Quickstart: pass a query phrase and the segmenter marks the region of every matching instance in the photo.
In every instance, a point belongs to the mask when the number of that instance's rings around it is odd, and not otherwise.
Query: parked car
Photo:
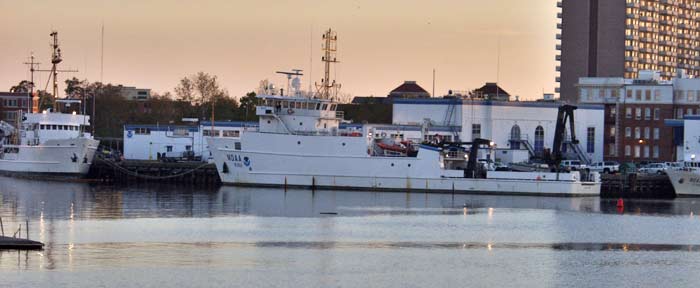
[[[588,168],[586,164],[578,160],[565,160],[561,161],[561,166],[564,168],[571,170],[583,170],[587,168]]]
[[[640,168],[638,172],[640,173],[653,174],[657,174],[662,175],[660,174],[665,174],[668,167],[665,163],[650,163]]]
[[[618,173],[620,170],[620,166],[618,162],[612,161],[603,161],[605,162],[601,162],[593,163],[593,164],[589,166],[590,171],[593,171],[601,173],[609,174]]]

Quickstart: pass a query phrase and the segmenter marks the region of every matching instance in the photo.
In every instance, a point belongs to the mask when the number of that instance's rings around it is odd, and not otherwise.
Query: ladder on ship
[[[452,134],[453,138],[453,141],[459,141],[459,134],[456,128],[456,125],[454,125],[452,120],[454,117],[457,108],[458,100],[459,99],[454,98],[453,99],[449,99],[447,110],[445,114],[445,117],[443,121],[444,125],[448,127],[448,128]]]

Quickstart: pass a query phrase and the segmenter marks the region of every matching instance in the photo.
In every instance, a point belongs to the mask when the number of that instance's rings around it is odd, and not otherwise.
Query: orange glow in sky
[[[497,80],[504,89],[522,99],[537,99],[543,92],[553,92],[555,86],[556,0],[525,1],[517,0],[442,0],[426,1],[404,0],[316,0],[272,1],[212,0],[190,1],[168,0],[127,0],[121,1],[71,0],[59,1],[37,0],[26,1],[0,0],[0,40],[0,91],[6,91],[21,80],[29,78],[27,66],[22,64],[33,51],[43,68],[49,68],[49,34],[52,29],[58,30],[64,56],[63,69],[74,68],[81,72],[61,76],[100,81],[100,33],[102,22],[105,27],[104,82],[149,88],[159,93],[173,90],[181,77],[201,71],[216,75],[234,97],[256,89],[260,80],[268,79],[279,84],[287,83],[285,78],[274,71],[298,68],[310,72],[310,56],[313,51],[312,82],[322,77],[321,52],[321,33],[329,27],[338,32],[339,63],[334,74],[343,87],[341,92],[357,96],[383,96],[406,80],[415,80],[428,91],[432,91],[432,69],[437,71],[436,94],[443,95],[449,90],[469,90]],[[39,74],[36,85],[43,89],[48,76]],[[304,76],[302,87],[308,87],[309,77]],[[497,64],[500,45],[500,70]]]

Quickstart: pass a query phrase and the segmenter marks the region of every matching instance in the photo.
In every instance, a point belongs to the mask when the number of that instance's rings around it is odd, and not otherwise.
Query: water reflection
[[[204,188],[183,187],[172,185],[139,185],[123,187],[76,183],[35,181],[0,177],[0,214],[9,221],[22,222],[17,216],[40,220],[40,225],[45,226],[47,219],[107,219],[165,217],[208,217],[246,215],[269,217],[328,217],[339,216],[446,214],[463,213],[472,209],[487,208],[489,218],[493,217],[494,209],[502,208],[519,209],[534,209],[619,214],[615,199],[600,199],[596,197],[578,197],[570,198],[548,197],[405,193],[292,190],[236,187]],[[700,210],[700,201],[690,198],[672,200],[626,200],[623,213],[635,215],[693,215]],[[42,233],[39,237],[48,237]]]

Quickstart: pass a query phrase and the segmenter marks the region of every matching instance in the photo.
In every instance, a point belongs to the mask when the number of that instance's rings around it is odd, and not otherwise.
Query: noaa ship
[[[666,172],[673,186],[677,196],[685,196],[700,197],[700,162],[696,161],[687,161],[682,163],[682,167],[667,170]]]
[[[469,143],[446,143],[438,140],[431,143],[408,143],[385,138],[370,127],[355,130],[341,129],[342,113],[332,95],[339,85],[329,80],[329,64],[337,61],[334,56],[336,35],[329,29],[324,35],[326,53],[322,59],[326,65],[326,72],[317,93],[306,95],[300,91],[299,71],[286,75],[297,76],[292,82],[292,92],[287,95],[268,84],[262,84],[257,97],[260,102],[255,111],[259,118],[259,128],[244,130],[239,138],[207,137],[208,144],[221,179],[224,184],[248,186],[301,187],[316,189],[410,191],[526,195],[577,196],[600,195],[600,178],[597,174],[583,175],[576,171],[566,173],[546,172],[487,171],[477,162],[479,149],[489,149],[490,141],[478,138]]]
[[[79,100],[64,99],[54,100],[53,109],[39,111],[40,98],[33,94],[31,111],[18,111],[16,120],[11,123],[0,121],[0,173],[5,174],[25,176],[29,174],[41,174],[79,177],[88,173],[91,164],[99,143],[91,134],[86,132],[86,126],[90,126],[90,117],[86,115],[81,115],[76,112],[68,113],[57,112],[59,106],[68,107],[81,105]],[[53,42],[52,69],[50,70],[53,80],[53,95],[58,96],[57,64],[62,61],[57,38],[57,32],[52,32]],[[32,73],[34,69],[32,60]]]

